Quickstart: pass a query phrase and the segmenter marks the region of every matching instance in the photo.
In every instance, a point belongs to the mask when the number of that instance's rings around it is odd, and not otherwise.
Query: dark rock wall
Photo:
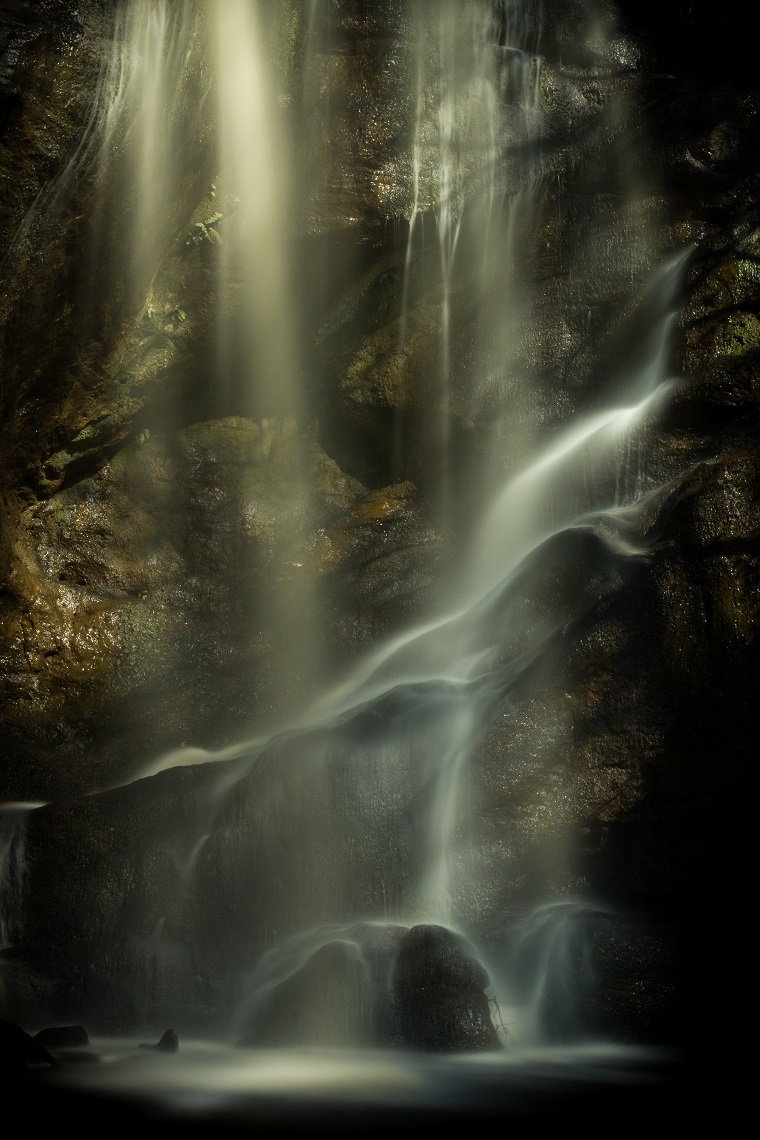
[[[664,487],[643,526],[648,553],[624,566],[603,567],[581,546],[564,554],[531,605],[561,608],[561,593],[599,584],[596,596],[562,632],[553,654],[499,704],[472,765],[470,817],[461,826],[462,884],[477,870],[478,893],[458,899],[460,917],[492,952],[538,898],[598,897],[650,924],[659,948],[656,970],[643,950],[616,992],[640,985],[647,1033],[697,1038],[710,1014],[697,1004],[699,981],[726,958],[710,928],[716,906],[728,910],[745,878],[738,847],[744,827],[759,671],[760,489],[757,472],[760,327],[758,100],[751,68],[712,48],[712,8],[690,3],[664,21],[657,5],[542,3],[542,26],[543,173],[521,249],[532,329],[506,361],[504,389],[477,405],[466,394],[467,370],[483,316],[466,275],[454,282],[452,402],[447,409],[459,528],[443,542],[431,432],[441,291],[436,254],[417,253],[404,374],[396,361],[407,214],[412,12],[409,6],[337,1],[309,44],[302,7],[282,2],[283,102],[292,118],[304,193],[291,235],[309,304],[303,334],[313,402],[299,418],[268,415],[235,392],[211,395],[206,380],[213,356],[213,248],[185,238],[207,214],[215,161],[207,128],[194,129],[173,199],[155,222],[154,256],[136,293],[120,285],[121,214],[108,215],[104,258],[93,286],[82,257],[95,190],[87,171],[50,206],[43,189],[76,154],[113,22],[109,4],[18,3],[0,12],[0,228],[3,262],[0,428],[0,799],[57,800],[33,822],[32,897],[24,954],[61,1015],[111,1008],[106,1023],[126,1028],[147,1014],[111,989],[134,966],[123,932],[154,928],[162,905],[138,917],[129,900],[166,886],[176,870],[141,815],[76,798],[130,778],[163,751],[188,744],[215,749],[301,710],[316,681],[292,648],[304,576],[322,632],[317,654],[334,673],[435,603],[436,570],[467,552],[468,472],[484,441],[494,401],[528,376],[534,439],[590,406],[636,357],[641,331],[638,300],[650,269],[685,245],[694,246],[683,286],[672,369],[683,380],[645,433],[641,491]],[[201,932],[198,964],[184,945],[173,1008],[216,1004],[213,938]],[[60,834],[79,857],[53,910],[69,923],[53,958],[43,948]],[[295,453],[306,456],[308,495],[292,479]],[[603,937],[609,978],[624,935]],[[635,1038],[637,1015],[628,1008],[616,1022]],[[504,459],[504,475],[521,460],[517,438]],[[193,790],[170,811],[195,811]],[[215,914],[210,892],[190,906]],[[129,827],[147,835],[132,851]]]
[[[314,403],[295,424],[282,410],[251,406],[247,390],[213,388],[216,269],[212,249],[185,240],[210,210],[208,191],[214,174],[206,119],[197,119],[198,90],[179,91],[179,137],[189,141],[171,197],[142,240],[152,257],[134,273],[129,261],[128,151],[108,167],[96,207],[94,159],[76,166],[114,28],[111,7],[92,3],[70,19],[66,5],[20,6],[6,18],[5,241],[3,320],[3,653],[5,792],[9,798],[44,798],[97,788],[131,775],[164,748],[188,742],[219,746],[304,704],[308,683],[301,662],[284,648],[294,637],[271,626],[273,593],[299,593],[299,579],[331,583],[325,592],[340,600],[336,614],[325,597],[332,643],[321,654],[341,660],[413,611],[438,557],[438,540],[410,483],[376,476],[360,437],[343,474],[321,447],[313,418],[323,382],[309,376]],[[382,207],[372,186],[371,142],[356,124],[391,112],[382,90],[342,102],[342,123],[320,153],[307,166],[303,200],[319,211],[297,235],[311,293],[319,298],[322,281],[343,286],[383,231]],[[377,15],[367,20],[349,5],[319,43],[317,69],[342,95],[362,89],[357,72],[388,82],[365,61],[384,57],[390,35]],[[281,16],[292,23],[303,55],[305,18],[284,6]],[[325,240],[334,238],[345,270],[325,262]],[[310,491],[295,485],[294,468],[305,464]],[[335,201],[336,180],[356,173]],[[389,147],[387,122],[378,146]],[[311,118],[328,113],[317,101]]]

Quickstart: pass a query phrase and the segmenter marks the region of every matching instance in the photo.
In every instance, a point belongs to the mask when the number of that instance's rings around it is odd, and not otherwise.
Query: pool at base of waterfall
[[[33,1077],[29,1105],[58,1124],[65,1117],[106,1127],[135,1125],[143,1132],[214,1128],[214,1133],[250,1130],[268,1132],[359,1129],[363,1132],[448,1123],[490,1123],[517,1117],[579,1118],[613,1111],[620,1121],[645,1120],[653,1113],[684,1111],[684,1059],[672,1050],[638,1046],[598,1045],[505,1050],[497,1053],[440,1055],[389,1051],[292,1048],[245,1049],[201,1041],[183,1041],[175,1054],[160,1054],[127,1040],[95,1040],[86,1052],[76,1053]]]

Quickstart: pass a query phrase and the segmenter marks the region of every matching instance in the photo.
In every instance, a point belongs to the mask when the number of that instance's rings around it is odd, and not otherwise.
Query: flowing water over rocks
[[[726,967],[721,937],[705,928],[705,899],[735,897],[756,689],[760,503],[757,460],[757,94],[744,73],[700,75],[709,34],[701,5],[662,21],[603,0],[217,1],[87,0],[77,7],[14,0],[0,17],[2,304],[0,673],[2,748],[0,839],[0,1014],[30,1030],[83,1023],[99,1038],[158,1040],[168,1025],[188,1035],[281,1057],[293,1083],[290,1049],[362,1050],[394,1106],[449,1106],[443,1078],[422,1058],[403,1096],[387,1050],[481,1054],[481,1078],[451,1070],[463,1105],[507,1111],[493,1056],[526,1060],[515,1090],[536,1079],[526,1050],[609,1047],[608,1062],[633,1075],[655,1045],[691,1050],[719,1024],[702,995],[705,975]],[[578,1051],[578,1088],[604,1084],[604,1064]],[[196,1059],[210,1081],[236,1065],[227,1053]],[[163,1058],[166,1087],[186,1079]]]

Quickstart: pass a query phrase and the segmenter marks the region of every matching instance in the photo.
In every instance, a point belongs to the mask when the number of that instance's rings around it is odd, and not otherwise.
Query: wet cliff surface
[[[97,260],[88,259],[97,182],[91,166],[71,181],[62,176],[81,145],[114,19],[108,3],[15,3],[0,13],[2,324],[0,606],[0,799],[50,802],[28,818],[23,917],[8,977],[13,1011],[90,1019],[122,1032],[171,1010],[213,1023],[226,981],[270,936],[253,928],[273,876],[297,896],[283,918],[285,933],[317,917],[320,880],[355,874],[340,917],[373,917],[384,906],[371,866],[388,865],[403,897],[406,860],[414,857],[413,823],[400,848],[388,845],[386,820],[423,802],[424,785],[401,810],[376,788],[371,810],[350,777],[351,738],[325,780],[325,803],[299,805],[296,760],[271,811],[296,846],[283,859],[266,850],[265,781],[257,767],[215,818],[208,819],[210,768],[184,767],[120,788],[164,752],[187,746],[216,750],[283,723],[382,639],[435,612],[442,567],[465,562],[478,492],[470,477],[486,442],[495,403],[512,397],[532,440],[548,440],[566,419],[593,411],[613,377],[635,372],[647,333],[646,281],[656,266],[689,249],[670,354],[677,383],[665,406],[650,417],[633,479],[654,496],[636,524],[637,557],[615,558],[608,546],[577,531],[545,551],[519,602],[555,632],[529,670],[485,701],[459,849],[479,890],[456,897],[456,914],[492,953],[537,900],[600,899],[600,910],[576,916],[597,948],[602,993],[575,1018],[622,1040],[696,1040],[720,1019],[698,997],[703,976],[727,961],[712,925],[717,900],[737,898],[758,685],[760,244],[757,92],[745,67],[703,72],[710,42],[708,13],[695,4],[664,26],[648,10],[545,2],[542,22],[523,33],[540,62],[541,163],[519,167],[536,184],[516,271],[531,298],[531,320],[509,343],[489,345],[502,378],[479,402],[468,398],[468,371],[487,306],[498,306],[499,285],[484,299],[472,261],[463,259],[452,280],[450,386],[439,391],[442,283],[439,250],[419,241],[409,257],[412,17],[409,5],[334,2],[308,41],[302,5],[278,5],[281,99],[304,196],[288,222],[299,271],[295,295],[310,298],[299,334],[307,397],[293,415],[253,394],[233,375],[223,390],[213,389],[216,247],[208,228],[231,208],[193,83],[177,97],[187,124],[178,180],[146,237],[150,255],[131,272],[118,161],[106,175],[116,208],[103,217]],[[163,922],[175,947],[170,983],[155,967],[154,935]],[[189,894],[176,886],[193,844],[208,835]],[[499,460],[506,479],[526,458],[517,430]],[[344,829],[340,852],[309,827],[314,815]],[[239,818],[258,809],[259,837],[239,839]],[[299,643],[305,613],[319,636]],[[403,367],[398,352],[400,322],[407,336]],[[224,320],[239,320],[232,291]],[[442,484],[454,509],[441,511]]]

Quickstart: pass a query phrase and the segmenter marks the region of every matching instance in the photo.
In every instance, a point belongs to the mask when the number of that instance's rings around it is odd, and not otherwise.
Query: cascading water
[[[492,842],[475,811],[469,777],[485,734],[516,692],[523,694],[611,587],[650,548],[652,487],[638,461],[638,442],[671,388],[669,340],[687,255],[681,252],[653,273],[645,301],[649,336],[634,367],[611,369],[591,399],[579,395],[568,412],[535,408],[535,391],[517,386],[546,299],[524,267],[538,240],[554,169],[543,149],[539,48],[544,6],[449,0],[411,5],[411,107],[407,239],[400,255],[396,381],[402,386],[425,320],[436,329],[426,342],[436,373],[424,427],[398,419],[393,462],[400,473],[413,435],[438,487],[432,496],[441,530],[460,547],[438,589],[439,610],[380,644],[337,683],[318,693],[325,630],[316,628],[308,566],[296,586],[273,584],[267,600],[290,648],[280,659],[302,676],[306,711],[260,737],[215,753],[190,748],[161,757],[143,773],[160,782],[186,767],[202,769],[202,795],[167,825],[166,890],[153,886],[126,939],[135,990],[149,973],[156,985],[132,1006],[143,1016],[192,1021],[195,1014],[172,996],[172,978],[183,971],[215,972],[214,995],[199,1022],[252,1044],[388,1045],[398,1040],[393,973],[410,926],[437,925],[484,949],[499,1007],[516,1045],[541,1043],[547,990],[561,1002],[563,912],[541,910],[511,958],[503,951],[496,885],[481,882]],[[294,512],[308,509],[310,491],[302,326],[313,314],[300,311],[288,225],[299,193],[264,6],[243,0],[219,0],[202,7],[141,0],[119,4],[113,62],[103,86],[105,108],[77,162],[103,163],[102,185],[112,185],[110,148],[118,135],[130,156],[129,222],[119,224],[131,252],[129,293],[146,296],[144,320],[192,321],[179,304],[155,317],[151,289],[158,266],[154,229],[166,230],[174,183],[185,176],[184,133],[212,117],[217,147],[203,209],[184,242],[215,257],[216,342],[208,356],[220,407],[236,406],[258,421],[260,447],[290,446]],[[204,103],[192,112],[172,110],[172,93],[199,66]],[[641,293],[652,256],[645,239],[630,254],[630,272]],[[470,454],[452,429],[468,432],[477,423],[486,442]],[[546,857],[545,881],[558,880],[564,855],[561,844]],[[325,14],[316,2],[308,8],[312,33]],[[317,48],[310,40],[304,50],[306,83]],[[557,1036],[573,1036],[559,1012],[553,1020]],[[534,748],[543,748],[541,715],[533,724]],[[546,796],[546,819],[566,810]],[[573,916],[604,911],[572,902]],[[103,224],[96,205],[93,249]],[[212,898],[216,913],[196,917]],[[576,967],[573,984],[591,984]],[[474,501],[487,504],[473,524]],[[647,498],[639,521],[635,500]]]

